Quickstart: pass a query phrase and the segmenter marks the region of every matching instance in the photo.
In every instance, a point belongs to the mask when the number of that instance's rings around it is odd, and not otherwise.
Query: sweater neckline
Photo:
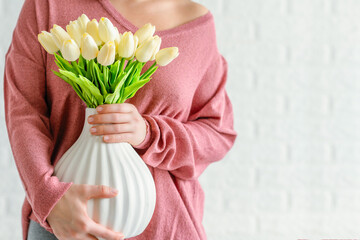
[[[209,9],[206,14],[200,16],[194,19],[177,26],[172,28],[158,31],[155,31],[154,35],[157,35],[161,36],[169,34],[171,34],[183,31],[197,26],[200,25],[205,22],[213,19],[213,16]],[[139,28],[132,23],[127,19],[114,7],[110,1],[111,0],[98,0],[99,2],[106,11],[119,23],[132,32],[135,33]]]

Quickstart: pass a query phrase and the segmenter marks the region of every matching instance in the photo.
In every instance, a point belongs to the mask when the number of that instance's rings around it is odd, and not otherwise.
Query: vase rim
[[[85,111],[85,115],[86,117],[93,114],[97,114],[98,113],[96,109],[97,108],[92,108],[86,107]],[[85,120],[85,124],[86,122],[88,120]]]
[[[94,108],[86,107],[86,110],[91,111],[96,111],[96,108]]]

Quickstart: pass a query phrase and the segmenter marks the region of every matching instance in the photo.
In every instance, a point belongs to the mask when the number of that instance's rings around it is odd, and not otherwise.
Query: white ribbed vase
[[[72,182],[76,184],[107,185],[118,190],[118,194],[112,198],[97,198],[88,200],[87,211],[89,216],[97,222],[118,232],[122,232],[126,238],[134,237],[142,233],[149,223],[154,211],[156,199],[156,191],[153,178],[148,168],[141,158],[129,143],[125,142],[115,143],[105,143],[102,139],[103,135],[93,135],[88,131],[93,125],[88,123],[87,119],[90,115],[97,114],[96,109],[87,107],[85,114],[85,120],[82,132],[76,141],[64,154],[57,163],[54,172],[61,182]]]

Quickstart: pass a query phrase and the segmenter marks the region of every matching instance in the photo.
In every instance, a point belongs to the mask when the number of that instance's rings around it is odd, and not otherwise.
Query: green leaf
[[[140,77],[141,71],[143,67],[144,64],[143,63],[139,63],[137,66],[137,69],[132,82],[130,84],[136,83],[139,79]]]
[[[111,90],[110,89],[109,84],[109,82],[108,82],[110,78],[109,74],[110,74],[109,68],[107,66],[103,66],[103,83],[107,91]]]
[[[53,70],[52,71],[54,74],[62,79],[70,85],[72,86],[75,91],[82,101],[83,101],[88,104],[86,100],[85,100],[81,91],[78,85],[79,84],[77,84],[73,82],[68,78],[64,75],[60,73]]]
[[[120,67],[120,73],[118,74],[121,74],[124,70],[125,59],[123,58],[121,58]]]
[[[132,68],[131,67],[130,71],[126,72],[124,72],[118,76],[114,83],[114,89],[112,89],[112,92],[116,92],[120,91],[120,88],[125,84],[125,80],[126,81],[128,77],[131,72]]]
[[[141,64],[141,63],[136,60],[135,60],[131,66],[131,68],[127,71],[130,72],[130,75],[125,82],[125,87],[129,86],[129,84],[130,86],[133,80],[133,77],[138,68],[138,65]]]
[[[105,104],[112,104],[117,102],[120,96],[120,92],[116,92],[114,93],[110,93],[106,95],[105,100]]]
[[[99,89],[99,85],[97,80],[97,76],[94,65],[95,65],[94,60],[91,60],[89,61],[88,72],[90,72],[90,77],[86,77],[89,79],[91,79],[91,80]]]
[[[89,62],[91,62],[89,60],[85,59],[84,58],[85,64],[85,70],[88,71]]]
[[[101,93],[104,95],[108,93],[108,91],[107,91],[105,86],[103,82],[101,81],[99,81],[100,85]]]
[[[65,70],[69,71],[73,71],[73,72],[75,71],[72,66],[69,62],[59,55],[55,53],[54,54],[54,55],[57,61],[58,60],[60,62],[64,69]]]
[[[100,70],[99,66],[95,63],[93,63],[93,67],[95,74],[95,79],[97,83],[97,85],[96,83],[97,88],[101,90],[102,95],[106,95],[108,92],[105,85],[104,84],[103,79],[103,75],[100,71]]]
[[[103,96],[100,92],[100,91],[91,81],[84,77],[80,75],[80,79],[85,83],[88,88],[88,89],[97,101],[98,105],[103,104]]]
[[[103,78],[103,74],[100,69],[97,63],[94,62],[93,66],[95,71],[95,73],[99,82],[102,81],[102,83],[104,79]]]
[[[111,66],[110,70],[111,74],[110,83],[110,88],[113,85],[114,81],[116,78],[119,72],[120,68],[120,60],[118,60],[112,65]]]
[[[121,88],[124,88],[124,84],[129,74],[129,71],[128,73],[124,73],[122,77],[119,80],[115,87],[114,92],[120,92]]]
[[[126,98],[129,99],[133,97],[137,91],[135,91]]]
[[[86,86],[79,78],[76,74],[73,73],[65,70],[59,70],[62,75],[63,75],[73,82],[73,84],[77,84],[81,90],[83,97],[89,102],[87,103],[91,103],[91,95]]]
[[[60,50],[59,49],[56,53],[61,57],[63,58],[62,54]]]
[[[93,66],[94,75],[95,75],[94,82],[99,89],[101,89],[103,88],[102,92],[103,91],[104,93],[104,89],[106,92],[105,86],[102,84],[102,85],[100,84],[104,82],[103,81],[103,74],[100,69],[97,63],[94,61],[92,66]]]
[[[126,87],[125,88],[124,93],[125,99],[128,99],[130,95],[134,96],[134,95],[137,91],[139,89],[143,86],[148,82],[150,81],[150,78],[146,79],[139,81],[138,82]]]
[[[76,61],[71,61],[71,63],[75,70],[78,75],[83,75]]]
[[[61,69],[66,70],[62,64],[60,64],[62,63],[56,60],[55,61],[56,65]]]
[[[129,69],[138,61],[135,60],[134,62],[133,59],[132,59],[128,61],[126,66],[124,70],[125,72],[129,71]]]
[[[96,76],[91,73],[93,72],[92,65],[93,61],[91,60],[87,62],[86,65],[86,74],[84,75],[87,79],[91,79],[94,84],[94,79]]]
[[[86,69],[86,64],[85,60],[81,54],[80,54],[78,62],[78,66],[81,71],[83,76],[86,76],[87,72]]]
[[[79,58],[78,63],[79,68],[83,68],[85,71],[86,66],[85,68],[85,60],[81,54],[80,54]]]
[[[75,82],[80,86],[83,91],[84,95],[88,97],[91,101],[92,104],[99,105],[103,103],[103,97],[100,92],[99,90],[91,81],[84,77],[80,75],[77,77],[74,73],[67,71],[63,70],[59,70],[60,72],[61,73],[70,79]]]
[[[116,103],[122,103],[127,99],[124,97],[124,93],[125,87],[122,87],[120,91],[120,97]]]
[[[135,68],[131,74],[129,78],[129,83],[128,81],[127,86],[132,85],[134,82],[135,84],[136,76],[140,74],[139,70],[140,71],[142,71],[138,68],[141,68],[141,63],[139,62],[135,64]]]

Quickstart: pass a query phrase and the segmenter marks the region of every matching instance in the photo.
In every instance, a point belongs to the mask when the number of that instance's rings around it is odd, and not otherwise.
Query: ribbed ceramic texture
[[[88,131],[93,125],[87,122],[88,116],[98,113],[95,108],[86,108],[84,127],[78,139],[64,154],[57,163],[55,167],[55,174],[62,182],[72,182],[76,184],[106,185],[115,188],[119,191],[116,197],[108,198],[88,199],[88,215],[97,222],[114,230],[122,233],[128,238],[141,234],[145,229],[150,221],[154,211],[156,199],[156,191],[153,178],[148,168],[141,158],[129,143],[125,142],[115,143],[105,143],[102,139],[103,135],[93,135]]]

